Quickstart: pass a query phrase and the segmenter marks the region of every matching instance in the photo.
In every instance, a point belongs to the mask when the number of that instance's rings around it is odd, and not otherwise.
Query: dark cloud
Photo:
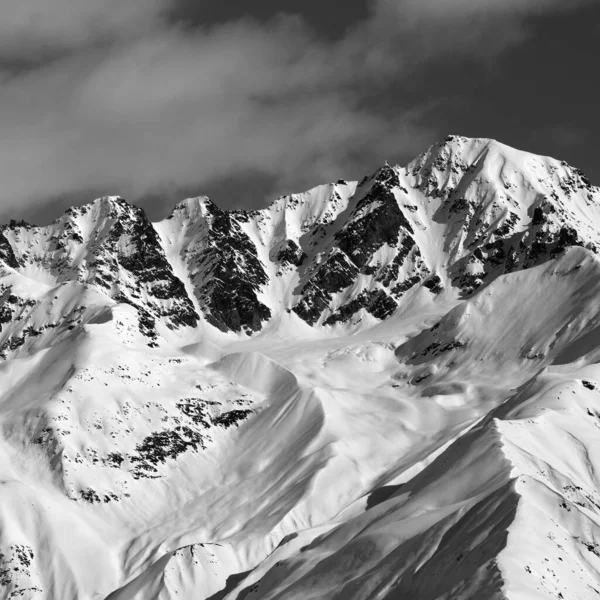
[[[3,172],[0,201],[4,215],[36,207],[46,199],[70,199],[81,189],[124,195],[155,206],[160,192],[170,197],[178,190],[228,190],[225,205],[267,203],[263,196],[298,190],[341,177],[357,177],[386,158],[392,161],[421,150],[441,133],[426,117],[432,106],[427,101],[409,102],[410,93],[389,95],[388,90],[411,86],[430,63],[469,52],[470,60],[488,59],[525,37],[527,15],[561,8],[553,0],[467,2],[463,0],[378,0],[370,5],[368,17],[345,26],[343,35],[331,39],[321,34],[301,15],[279,14],[268,20],[244,18],[192,27],[164,18],[171,5],[159,0],[99,0],[81,3],[77,0],[25,0],[0,27],[0,60],[28,60],[40,52],[59,53],[55,61],[32,63],[25,70],[0,72],[0,162]],[[386,110],[378,110],[380,98],[387,98]],[[485,37],[485,52],[479,48]]]
[[[491,61],[501,53],[519,44],[533,33],[528,19],[537,16],[573,11],[582,6],[593,4],[593,0],[572,0],[568,3],[561,0],[375,0],[373,6],[372,25],[385,39],[389,39],[391,30],[396,30],[395,39],[401,39],[400,46],[406,55],[419,64],[444,55],[469,58],[480,61]]]
[[[329,39],[336,39],[344,35],[353,24],[366,20],[369,13],[370,0],[348,0],[342,4],[325,0],[288,0],[284,3],[279,0],[258,0],[249,5],[248,0],[228,0],[224,2],[199,2],[195,0],[173,0],[168,15],[171,21],[185,24],[192,27],[204,26],[208,23],[221,24],[239,19],[241,15],[251,13],[254,19],[265,22],[280,14],[301,15],[318,34]]]
[[[23,0],[16,2],[9,0],[0,0],[0,50],[3,60],[43,60],[48,53],[52,55],[69,50],[77,49],[102,41],[110,41],[135,35],[152,29],[159,25],[160,18],[169,8],[168,0]]]

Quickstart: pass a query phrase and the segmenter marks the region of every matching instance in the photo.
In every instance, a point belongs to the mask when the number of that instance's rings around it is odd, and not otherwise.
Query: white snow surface
[[[343,181],[279,199],[262,211],[231,213],[229,234],[248,246],[230,259],[243,278],[255,256],[266,277],[256,285],[256,298],[270,316],[235,331],[213,325],[217,307],[204,284],[218,272],[220,215],[207,197],[184,200],[149,233],[137,210],[114,196],[69,211],[46,228],[13,223],[3,229],[0,253],[0,598],[75,600],[309,600],[594,599],[600,596],[600,257],[600,191],[567,163],[519,151],[494,141],[451,136],[404,167],[386,167],[360,183]],[[368,195],[383,174],[405,221],[399,240],[371,245],[367,261],[355,269],[343,235],[380,214],[386,200]],[[341,256],[353,278],[329,296],[310,324],[297,309],[335,257]],[[134,237],[143,235],[159,248],[142,271]],[[384,315],[360,300],[367,292],[393,297],[393,307]],[[386,213],[361,233],[360,252],[385,231]],[[305,252],[300,265],[285,263],[280,253],[289,247]],[[238,289],[228,289],[221,303],[236,305]],[[412,250],[398,260],[401,244],[410,237]],[[436,274],[440,289],[425,285]],[[399,264],[392,279],[388,265]]]

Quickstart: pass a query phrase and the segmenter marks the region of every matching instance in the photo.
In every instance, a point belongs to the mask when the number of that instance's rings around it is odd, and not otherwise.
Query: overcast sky
[[[190,195],[206,194],[223,207],[262,207],[280,194],[302,191],[317,184],[342,178],[359,179],[385,162],[403,164],[449,133],[494,138],[519,148],[564,159],[585,171],[594,184],[600,184],[598,77],[600,2],[592,0],[321,0],[208,0],[0,0],[0,221],[18,217],[41,223],[48,222],[70,205],[85,203],[100,195],[118,194],[146,208],[153,220],[165,216],[176,201]]]

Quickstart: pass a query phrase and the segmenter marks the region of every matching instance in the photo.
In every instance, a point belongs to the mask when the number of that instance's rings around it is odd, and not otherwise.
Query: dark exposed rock
[[[579,246],[583,244],[579,240],[578,235],[576,230],[570,227],[562,227],[559,232],[557,243],[557,247],[563,249],[569,246]]]
[[[498,239],[486,245],[485,248],[488,252],[487,257],[488,262],[495,266],[498,266],[505,262],[506,254],[504,250],[504,240]]]
[[[421,354],[422,356],[426,356],[433,352],[440,346],[440,342],[433,342],[422,351]]]
[[[338,247],[346,253],[359,268],[368,263],[373,253],[383,245],[396,246],[399,238],[399,231],[404,230],[414,234],[412,227],[401,210],[389,185],[389,180],[381,180],[377,179],[370,191],[358,204],[348,225],[335,234],[335,240]],[[366,209],[363,215],[362,210]]]
[[[374,265],[366,265],[361,268],[360,271],[361,274],[371,276],[369,275],[374,275],[379,269],[382,266],[378,264]]]
[[[307,257],[306,253],[292,240],[288,240],[284,248],[279,251],[276,257],[277,261],[285,265],[293,265],[297,267],[301,266]]]
[[[358,273],[358,269],[350,262],[344,254],[336,253],[325,263],[321,266],[311,279],[311,281],[317,284],[324,292],[335,293],[341,291],[353,283]]]
[[[520,253],[519,258],[523,268],[528,268],[539,264],[557,256],[571,246],[580,246],[584,244],[579,238],[576,230],[570,227],[562,226],[557,233],[551,230],[545,231],[541,230],[537,231],[535,237],[528,246],[524,238],[519,245]]]
[[[194,424],[199,425],[205,428],[210,428],[210,418],[206,411],[206,407],[208,403],[200,398],[185,398],[175,405],[181,412],[192,420]]]
[[[115,468],[119,468],[125,460],[121,453],[117,452],[112,452],[107,455],[107,457],[104,462],[110,466]]]
[[[509,216],[505,221],[503,225],[497,228],[494,232],[495,235],[503,237],[506,236],[513,231],[515,224],[518,223],[519,219],[518,215],[511,212]]]
[[[423,284],[423,286],[430,290],[434,294],[438,294],[443,291],[443,287],[442,282],[439,276],[434,274],[426,280]]]
[[[130,236],[132,248],[122,252],[117,252],[117,259],[122,266],[134,275],[137,280],[143,284],[147,284],[147,288],[151,296],[159,300],[178,300],[171,308],[154,309],[156,316],[166,317],[176,326],[188,325],[192,327],[197,324],[198,316],[182,282],[174,274],[165,256],[154,228],[141,209],[135,209],[134,218],[129,222],[122,220],[116,222],[109,237],[109,243],[117,246],[121,236],[126,234]],[[145,314],[140,317],[140,329],[145,328],[149,330],[154,329],[153,318],[147,308]]]
[[[469,209],[469,202],[463,197],[461,197],[456,199],[450,207],[450,213],[461,213]]]
[[[536,207],[533,214],[532,225],[538,225],[544,223],[546,219],[545,220],[545,215],[543,209],[540,207]]]
[[[60,282],[76,281],[94,286],[117,301],[129,304],[138,311],[140,331],[152,340],[149,345],[154,345],[157,337],[155,326],[157,319],[163,319],[168,327],[196,326],[198,316],[182,282],[176,277],[170,264],[167,260],[156,231],[142,210],[129,204],[120,198],[102,198],[92,205],[70,209],[49,227],[36,227],[14,222],[4,229],[3,237],[19,240],[24,228],[30,233],[39,233],[40,239],[46,241],[33,252],[23,250],[16,259],[19,266],[33,265],[48,272]],[[85,239],[77,219],[93,210],[96,216],[91,219]],[[84,252],[75,248],[74,244],[85,244]]]
[[[310,325],[314,325],[319,319],[321,315],[328,307],[331,299],[331,295],[324,292],[318,288],[314,286],[305,291],[303,298],[292,309],[300,318]]]
[[[387,164],[372,179],[372,187],[353,209],[346,224],[335,233],[331,249],[316,267],[300,292],[301,297],[292,310],[310,325],[317,323],[324,311],[329,309],[333,294],[341,291],[354,283],[359,274],[371,276],[377,274],[376,280],[388,287],[397,280],[400,269],[414,247],[414,257],[421,256],[412,236],[414,229],[402,211],[393,191],[402,189],[397,172]],[[345,320],[362,308],[366,308],[377,316],[393,312],[398,304],[383,290],[369,293],[364,292],[345,307],[341,307],[325,321],[326,325]],[[384,245],[399,248],[391,264],[383,265],[372,262],[374,253]]]
[[[271,318],[271,310],[257,299],[255,286],[247,281],[235,282],[228,274],[224,264],[219,271],[219,277],[206,285],[203,290],[206,294],[206,308],[210,311],[205,315],[208,322],[222,331],[229,331],[250,333],[260,330],[263,322]]]
[[[10,554],[5,554],[0,551],[0,586],[4,587],[5,597],[16,598],[32,597],[32,594],[43,593],[42,589],[36,586],[21,587],[21,577],[31,578],[31,567],[35,557],[33,550],[30,545],[16,544],[10,546]]]
[[[454,281],[463,291],[467,295],[472,293],[480,287],[483,283],[482,277],[485,277],[485,274],[479,275],[468,273],[463,273],[458,277]]]
[[[233,410],[222,413],[214,418],[210,416],[208,407],[218,405],[217,401],[208,401],[201,398],[183,398],[176,405],[183,417],[173,417],[175,426],[171,428],[153,432],[142,439],[135,447],[135,452],[128,456],[130,463],[133,467],[131,474],[135,479],[146,478],[161,478],[158,466],[164,464],[169,460],[175,460],[186,452],[206,449],[207,445],[211,440],[209,433],[211,429],[218,426],[227,429],[233,426],[237,426],[255,411],[249,410]],[[118,453],[111,453],[104,462],[114,467],[120,467],[125,459]]]
[[[400,245],[399,246],[398,251],[392,262],[383,269],[377,280],[381,282],[386,287],[388,287],[397,280],[400,269],[404,263],[405,260],[413,248],[416,248],[416,253],[420,254],[419,250],[413,238],[410,234],[405,234]]]
[[[165,463],[167,459],[175,459],[181,454],[187,451],[205,447],[203,436],[196,430],[184,425],[180,425],[171,430],[162,430],[146,436],[142,442],[136,445],[136,454],[129,457],[130,461],[135,464],[134,477],[143,477],[145,472],[157,472],[156,465]]]
[[[392,315],[397,307],[397,303],[392,298],[386,294],[384,290],[378,289],[379,290],[364,291],[357,297],[341,307],[333,314],[325,320],[324,325],[333,325],[339,322],[346,322],[355,314],[360,310],[364,308],[375,317],[382,320]]]
[[[80,491],[80,495],[83,500],[91,504],[97,503],[101,502],[100,498],[97,493],[93,488],[89,488]]]
[[[520,181],[505,169],[498,183],[477,167],[484,162],[486,149],[475,158],[461,158],[462,138],[451,137],[417,159],[403,173],[387,165],[362,182],[363,187],[343,211],[345,189],[328,186],[331,206],[302,212],[289,231],[298,230],[299,239],[280,240],[279,234],[287,228],[287,213],[270,222],[274,213],[223,210],[207,200],[181,202],[173,219],[183,215],[181,223],[169,223],[175,229],[157,230],[168,237],[179,227],[189,244],[181,244],[179,251],[187,270],[185,286],[168,262],[160,237],[143,212],[120,198],[106,198],[90,206],[71,209],[48,229],[14,222],[0,230],[0,260],[14,269],[41,268],[61,282],[75,282],[92,285],[109,297],[136,308],[140,331],[152,346],[157,345],[160,327],[195,326],[199,318],[193,305],[199,306],[206,321],[224,332],[254,333],[261,330],[274,308],[267,306],[269,276],[264,260],[282,282],[299,281],[292,310],[310,325],[342,323],[362,309],[380,319],[394,313],[404,293],[421,283],[433,294],[442,292],[442,275],[468,295],[499,275],[548,261],[576,244],[597,251],[589,226],[576,219],[563,197],[588,188],[587,198],[598,198],[583,173],[565,164],[546,174],[538,172],[540,187],[534,180],[528,187],[528,202],[538,189],[548,188],[538,193],[527,220],[518,215]],[[40,342],[31,342],[56,323],[37,327],[26,324],[30,313],[12,293],[3,290],[0,299],[0,355],[23,346],[37,348]],[[444,230],[441,250],[450,260],[447,271],[431,274],[427,260],[435,254],[418,247],[437,232],[427,232],[430,217]],[[183,415],[200,428],[210,422],[210,411],[200,403],[180,407]],[[299,205],[305,202],[299,195],[283,204],[296,218]],[[58,333],[78,330],[82,319],[65,322]],[[408,199],[402,181],[420,191]],[[261,244],[276,239],[276,246],[262,248]],[[283,228],[273,236],[271,225]],[[34,237],[39,229],[42,244]],[[191,288],[195,303],[187,295]]]
[[[13,317],[13,313],[8,303],[5,303],[0,306],[0,331],[3,326],[11,321]]]
[[[425,348],[421,353],[422,356],[430,355],[435,356],[448,352],[452,350],[462,348],[467,345],[463,342],[458,340],[454,340],[443,345],[439,342],[434,342]]]
[[[397,303],[382,290],[378,290],[370,295],[366,308],[370,314],[371,314],[376,318],[383,320],[392,315],[397,307]]]
[[[341,252],[336,252],[324,263],[320,266],[301,291],[302,299],[293,309],[301,318],[311,325],[317,322],[323,311],[327,309],[333,294],[341,291],[353,283],[360,270]]]
[[[14,269],[16,269],[20,266],[12,248],[5,236],[4,233],[0,232],[0,259],[8,266]]]
[[[148,344],[151,348],[157,346],[156,341],[158,338],[158,334],[156,330],[156,319],[141,305],[133,301],[120,292],[115,298],[116,301],[123,304],[127,304],[136,309],[138,318],[138,326],[140,333],[150,340]]]
[[[518,255],[516,249],[511,245],[508,250],[505,265],[504,272],[507,273],[513,272],[516,269],[518,261]]]
[[[397,284],[391,291],[391,294],[397,298],[399,298],[405,293],[421,281],[421,276],[417,275],[414,275]]]
[[[271,318],[271,310],[259,300],[257,295],[261,288],[268,283],[268,277],[258,257],[255,246],[242,229],[233,214],[220,209],[212,203],[209,207],[209,228],[205,247],[198,257],[198,264],[202,273],[202,280],[197,282],[196,295],[200,304],[207,311],[206,318],[209,323],[223,331],[228,331],[252,333],[261,329],[263,322]]]
[[[212,420],[213,424],[216,426],[224,427],[226,429],[234,425],[238,427],[240,422],[246,419],[254,411],[248,410],[234,410],[223,413]]]

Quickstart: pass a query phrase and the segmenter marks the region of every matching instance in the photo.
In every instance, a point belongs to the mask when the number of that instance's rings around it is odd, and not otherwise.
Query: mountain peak
[[[267,208],[251,212],[222,210],[204,195],[179,201],[166,221],[151,226],[143,210],[116,196],[106,196],[70,212],[49,228],[5,227],[7,243],[16,251],[6,253],[8,264],[23,264],[22,271],[34,276],[44,264],[44,277],[74,277],[81,281],[103,281],[114,298],[113,283],[123,265],[140,265],[139,247],[157,258],[166,281],[175,276],[187,311],[192,304],[203,321],[224,332],[255,334],[283,314],[293,314],[309,325],[360,326],[364,319],[384,319],[410,303],[413,296],[430,299],[471,294],[503,274],[552,259],[570,245],[600,248],[600,234],[589,222],[598,200],[598,190],[590,187],[581,173],[560,161],[523,152],[490,139],[450,136],[429,148],[405,168],[386,163],[360,185],[344,181],[318,186],[304,193],[279,198]],[[90,274],[88,265],[98,265],[101,253],[111,273]]]
[[[162,221],[152,224],[143,210],[113,195],[70,210],[46,227],[11,222],[0,231],[0,526],[0,599],[17,598],[279,598],[501,598],[507,589],[519,597],[596,598],[600,592],[600,463],[598,445],[600,418],[600,191],[566,163],[512,149],[493,140],[449,136],[403,168],[386,163],[361,183],[340,181],[281,198],[260,211],[223,210],[203,196],[184,200]]]
[[[482,167],[484,162],[493,164],[495,169],[507,165],[520,171],[526,176],[530,175],[532,171],[543,171],[551,176],[556,173],[564,178],[580,177],[589,188],[594,188],[581,170],[569,165],[566,161],[536,154],[518,149],[491,138],[470,138],[458,135],[450,135],[429,147],[426,151],[414,159],[407,167],[408,172],[424,166],[430,166],[442,170],[450,168],[454,170],[459,169],[464,171],[469,167],[473,169],[479,162]]]
[[[206,196],[199,196],[185,199],[177,203],[173,209],[169,218],[173,218],[177,216],[181,218],[192,218],[200,216],[205,216],[208,212],[212,212],[220,209]]]
[[[104,208],[106,207],[110,210],[119,210],[128,209],[139,210],[139,207],[135,206],[136,205],[130,203],[120,196],[110,196],[106,195],[108,196],[103,196],[96,199],[89,206],[96,207],[100,207]]]

